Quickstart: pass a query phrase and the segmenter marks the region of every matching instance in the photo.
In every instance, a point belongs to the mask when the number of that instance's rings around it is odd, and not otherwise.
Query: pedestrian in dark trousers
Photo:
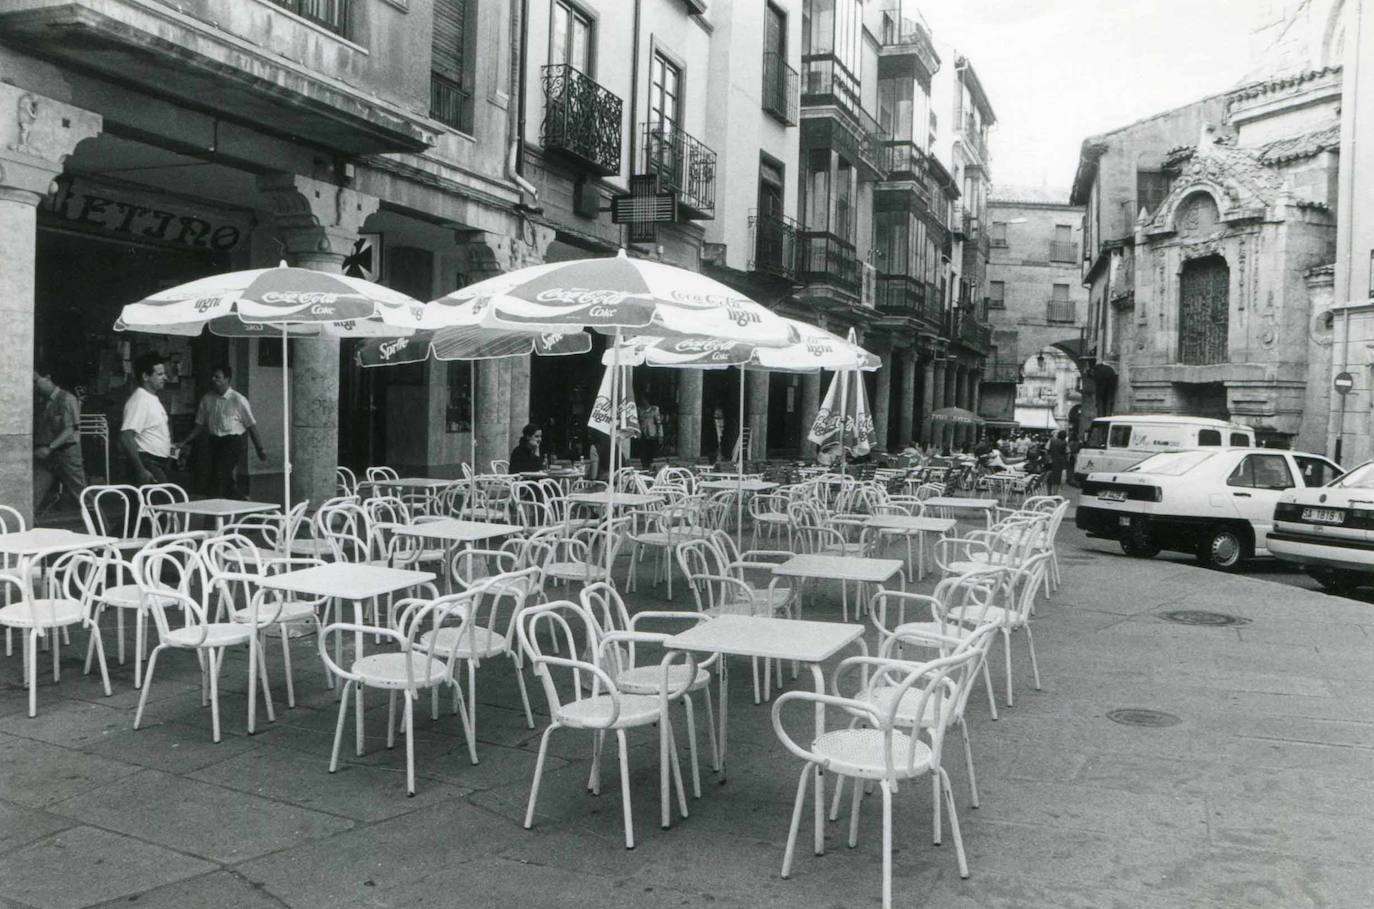
[[[171,464],[171,439],[169,418],[158,396],[165,386],[166,380],[165,363],[160,354],[149,353],[139,356],[134,365],[134,379],[138,384],[124,404],[121,427],[120,442],[138,485],[166,483]]]
[[[34,435],[34,490],[35,516],[56,506],[65,492],[78,502],[86,484],[80,440],[80,404],[74,395],[55,384],[50,367],[40,363],[34,369],[34,387],[37,397],[37,424]],[[54,483],[61,483],[61,488],[54,489]]]
[[[250,438],[260,461],[266,461],[266,454],[256,430],[256,423],[248,400],[230,386],[233,371],[228,365],[220,364],[213,369],[211,377],[212,390],[202,397],[197,408],[193,430],[182,444],[187,446],[204,433],[208,435],[215,495],[232,499],[241,499],[237,478],[237,468],[247,449],[247,443]]]
[[[1048,450],[1049,469],[1046,480],[1047,493],[1057,496],[1063,474],[1068,465],[1068,456],[1067,433],[1061,429],[1049,443]]]

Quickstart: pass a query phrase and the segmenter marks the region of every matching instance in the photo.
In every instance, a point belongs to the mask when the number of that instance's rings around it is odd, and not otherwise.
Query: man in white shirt
[[[260,461],[266,461],[266,454],[256,430],[256,423],[248,400],[230,386],[233,371],[226,363],[215,366],[211,376],[212,390],[202,397],[197,408],[193,430],[182,444],[189,445],[203,433],[208,433],[214,486],[216,495],[233,499],[241,498],[237,480],[237,469],[246,452],[246,442],[250,438]]]
[[[124,405],[120,437],[121,446],[131,465],[135,480],[140,485],[167,482],[167,473],[171,465],[171,435],[168,415],[157,395],[165,387],[166,377],[164,361],[160,354],[148,353],[139,357],[134,363],[134,375],[139,383]]]

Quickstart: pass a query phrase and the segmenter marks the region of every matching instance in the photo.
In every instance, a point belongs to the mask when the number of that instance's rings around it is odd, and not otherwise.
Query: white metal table
[[[877,584],[881,587],[894,576],[898,577],[900,590],[905,590],[905,575],[904,564],[901,560],[881,559],[825,554],[801,554],[773,567],[772,574],[776,577],[793,577],[803,579],[825,579],[841,581],[843,614],[847,617],[847,582],[858,583],[858,600],[856,604],[856,618],[860,615],[864,600],[863,595],[863,584]],[[799,590],[797,600],[799,616],[802,600]]]
[[[979,511],[983,512],[987,526],[991,527],[993,514],[999,503],[996,499],[988,499],[965,497],[938,496],[924,500],[924,504],[927,509],[938,509],[943,513],[954,511]]]
[[[716,478],[704,481],[698,484],[701,489],[720,491],[763,492],[778,488],[778,483],[756,479],[747,479],[741,480],[735,476],[730,478]]]
[[[294,571],[263,577],[259,582],[262,587],[312,596],[352,601],[355,625],[363,625],[362,602],[434,581],[437,576],[429,572],[345,562],[331,562]],[[360,755],[363,747],[363,718],[362,687],[358,688],[356,700],[356,748]],[[364,656],[364,634],[355,631],[355,660]],[[255,699],[249,699],[251,708]]]
[[[193,501],[154,505],[152,510],[169,513],[204,516],[214,519],[217,534],[222,530],[226,521],[231,518],[280,510],[278,504],[219,498],[213,498]]]
[[[481,541],[523,531],[521,526],[502,523],[463,520],[454,518],[445,518],[433,521],[413,522],[409,524],[383,524],[379,525],[399,534],[452,543],[468,543]]]
[[[617,506],[642,507],[655,504],[663,501],[663,496],[655,494],[617,492],[614,497],[614,502]],[[610,494],[604,491],[598,492],[572,493],[565,499],[570,503],[604,507],[610,502]]]
[[[663,646],[670,650],[801,662],[810,665],[816,693],[825,694],[822,663],[856,641],[865,656],[868,648],[862,638],[863,626],[856,624],[807,621],[753,616],[723,615],[709,621],[700,623],[666,640]],[[720,662],[720,696],[719,742],[723,782],[725,777],[728,706],[728,662],[722,658]],[[824,806],[824,772],[817,766],[814,847],[817,855],[823,854]],[[824,707],[818,703],[815,713],[815,734],[818,739],[824,732]],[[665,813],[668,794],[666,768],[664,764],[661,791]],[[667,727],[660,729],[661,747],[667,748]]]
[[[957,521],[949,518],[887,514],[885,515],[871,515],[866,521],[866,531],[870,529],[883,533],[901,534],[908,539],[908,568],[910,568],[910,538],[914,535],[918,540],[916,575],[919,580],[924,574],[924,562],[925,540],[927,534],[938,534],[942,536],[952,533],[957,526]]]

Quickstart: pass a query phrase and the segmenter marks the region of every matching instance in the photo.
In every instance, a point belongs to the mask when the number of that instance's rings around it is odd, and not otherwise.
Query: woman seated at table
[[[523,427],[520,441],[511,452],[509,460],[509,473],[535,472],[544,470],[544,466],[540,449],[542,440],[542,430],[535,424],[530,423]]]

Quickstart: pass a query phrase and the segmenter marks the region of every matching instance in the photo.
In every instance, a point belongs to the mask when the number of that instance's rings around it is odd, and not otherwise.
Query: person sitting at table
[[[531,423],[525,425],[522,430],[521,439],[512,451],[509,460],[509,473],[535,472],[543,470],[544,466],[540,449],[542,441],[542,429],[535,424]]]

